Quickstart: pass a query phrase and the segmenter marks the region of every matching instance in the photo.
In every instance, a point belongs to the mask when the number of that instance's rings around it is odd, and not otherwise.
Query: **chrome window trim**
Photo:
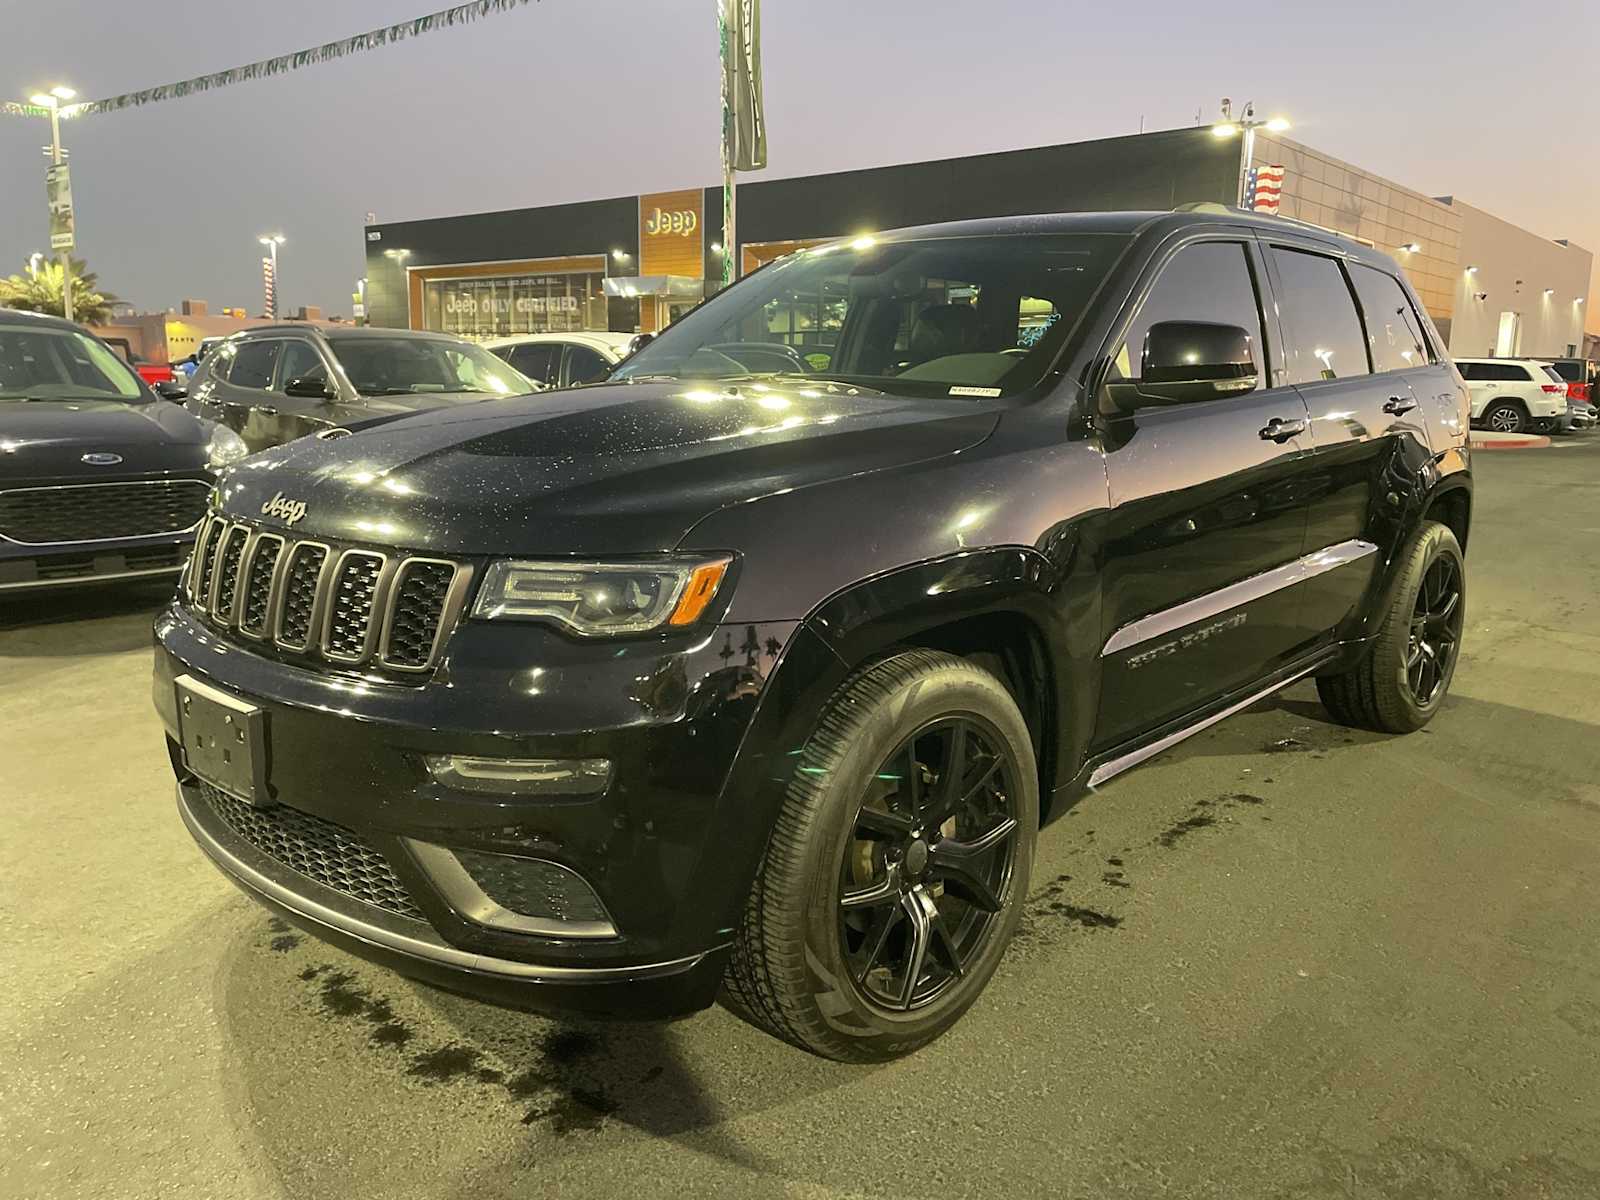
[[[295,555],[308,548],[319,548],[325,553],[313,586],[313,603],[308,619],[306,637],[303,643],[297,644],[285,641],[282,636],[283,605],[287,594],[288,566],[283,565],[279,593],[271,619],[272,643],[279,648],[294,653],[307,654],[318,641],[317,635],[326,605],[325,587],[330,567],[338,557],[327,543],[308,539],[295,542],[284,559],[285,564],[290,563]]]
[[[246,555],[241,559],[240,584],[236,589],[237,629],[241,635],[259,642],[266,642],[270,630],[274,600],[280,576],[280,568],[288,542],[282,535],[270,531],[256,530],[247,546]],[[279,545],[278,557],[273,566],[262,623],[259,632],[246,627],[246,599],[255,568],[255,561],[264,544],[275,540]]]
[[[484,892],[451,851],[444,847],[402,836],[403,842],[452,908],[473,923],[500,930],[556,938],[589,939],[614,939],[620,935],[611,919],[567,922],[518,914],[505,908]],[[592,886],[572,869],[546,859],[530,859],[576,875],[592,893]]]
[[[38,485],[0,490],[0,500],[9,495],[45,491],[68,491],[99,487],[120,487],[154,485],[196,486],[205,489],[208,495],[213,485],[207,481],[191,479],[142,479],[118,481],[98,481],[74,484]],[[73,545],[108,544],[141,540],[153,537],[176,536],[196,529],[206,520],[203,512],[201,517],[188,526],[169,530],[155,530],[143,533],[107,538],[87,538],[64,541],[28,542],[0,532],[0,541],[22,546],[47,547]]]
[[[384,669],[409,673],[424,673],[433,669],[448,635],[456,625],[464,608],[472,571],[470,566],[449,560],[420,556],[402,559],[394,572],[390,592],[391,602],[386,605],[377,652],[377,661]],[[425,663],[417,666],[389,662],[389,644],[398,597],[405,573],[411,566],[419,564],[436,564],[452,567],[453,575],[447,589],[438,624]]]
[[[331,580],[327,584],[327,595],[322,616],[321,634],[317,644],[322,657],[327,661],[348,665],[362,664],[372,656],[381,628],[389,583],[394,573],[394,557],[382,552],[349,547],[339,553]],[[373,595],[361,650],[353,656],[334,653],[330,646],[336,610],[335,594],[346,559],[360,557],[378,560],[378,572],[373,585]]]
[[[177,784],[179,812],[192,837],[217,867],[248,894],[284,908],[302,920],[376,947],[445,966],[504,979],[573,984],[616,982],[655,978],[688,970],[702,961],[710,950],[667,961],[603,967],[579,967],[537,964],[486,955],[450,946],[423,924],[407,921],[405,931],[392,927],[406,919],[395,917],[391,923],[343,910],[317,898],[325,893],[332,902],[339,894],[296,876],[292,887],[276,877],[292,874],[246,844],[235,850],[210,833],[196,814],[184,784]],[[360,903],[351,899],[342,908],[355,908]]]
[[[1327,547],[1280,566],[1236,582],[1215,591],[1135,620],[1117,629],[1105,644],[1100,656],[1107,657],[1264,598],[1276,592],[1376,553],[1377,545],[1360,539],[1352,539]]]

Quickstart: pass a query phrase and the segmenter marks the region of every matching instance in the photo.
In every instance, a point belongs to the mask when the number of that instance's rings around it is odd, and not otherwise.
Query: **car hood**
[[[99,401],[0,401],[0,482],[82,475],[91,469],[107,479],[134,474],[192,470],[206,463],[211,424],[194,417],[180,406],[163,401],[124,404]],[[82,462],[84,454],[112,454],[120,456],[121,462],[92,468]]]
[[[800,389],[640,383],[550,392],[416,414],[333,440],[305,438],[255,456],[231,470],[223,482],[224,508],[242,517],[280,527],[278,512],[304,510],[293,533],[455,554],[627,554],[669,550],[705,515],[721,507],[784,491],[953,453],[983,440],[998,420],[994,412],[973,412],[966,402],[885,397],[832,385]]]

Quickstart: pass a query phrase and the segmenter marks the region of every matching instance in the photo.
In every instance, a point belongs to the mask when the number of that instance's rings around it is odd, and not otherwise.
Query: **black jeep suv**
[[[1466,390],[1391,259],[1306,225],[1221,212],[1038,216],[927,227],[815,247],[765,267],[679,321],[594,388],[418,414],[334,442],[306,439],[250,458],[224,474],[179,597],[158,620],[155,687],[186,824],[207,855],[250,896],[336,945],[447,988],[526,1009],[665,1017],[724,1002],[762,1028],[818,1054],[863,1061],[909,1053],[950,1026],[986,986],[1020,917],[1039,827],[1081,793],[1285,685],[1312,676],[1337,720],[1396,733],[1420,728],[1441,706],[1461,641],[1469,502]]]

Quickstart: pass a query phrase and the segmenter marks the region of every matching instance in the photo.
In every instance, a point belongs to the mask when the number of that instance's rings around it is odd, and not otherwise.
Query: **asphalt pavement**
[[[1478,455],[1465,648],[1450,700],[1426,732],[1395,739],[1332,725],[1305,686],[1248,711],[1112,783],[1044,831],[1024,929],[982,1000],[950,1034],[907,1061],[870,1069],[819,1061],[762,1036],[719,1009],[671,1026],[560,1024],[454,999],[357,961],[278,924],[232,889],[191,844],[174,811],[171,777],[149,697],[149,623],[165,589],[0,603],[0,1075],[0,1197],[479,1200],[507,1197],[1268,1197],[1355,1200],[1600,1197],[1600,435],[1539,450]]]

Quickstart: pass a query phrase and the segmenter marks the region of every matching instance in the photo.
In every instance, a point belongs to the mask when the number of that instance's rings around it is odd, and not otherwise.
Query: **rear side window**
[[[590,347],[579,344],[570,344],[568,348],[568,375],[570,384],[576,385],[594,382],[603,378],[609,370],[609,365],[599,353]]]
[[[1493,381],[1526,382],[1531,379],[1527,369],[1519,365],[1494,363],[1496,364],[1487,364],[1487,373],[1482,378]]]
[[[1585,378],[1582,369],[1582,364],[1576,361],[1563,361],[1551,364],[1549,369],[1551,369],[1566,382],[1583,382]]]
[[[507,361],[516,370],[529,379],[541,384],[554,385],[557,381],[562,346],[558,343],[552,342],[522,343],[511,348]]]
[[[1378,372],[1410,369],[1426,365],[1429,360],[1427,344],[1409,299],[1399,281],[1387,273],[1359,264],[1351,264],[1349,269],[1364,315],[1373,368]]]
[[[1364,334],[1351,292],[1340,263],[1329,257],[1275,246],[1271,251],[1279,279],[1278,298],[1283,321],[1289,381],[1298,384],[1362,376],[1370,373]]]
[[[228,376],[228,382],[235,387],[264,390],[270,387],[277,358],[282,344],[281,340],[260,340],[241,343],[234,357]]]
[[[1245,329],[1249,335],[1258,378],[1265,379],[1259,304],[1244,244],[1233,242],[1202,242],[1183,247],[1166,263],[1135,318],[1122,345],[1113,358],[1110,380],[1130,380],[1140,377],[1146,336],[1151,326],[1161,322],[1182,321],[1234,325]]]

